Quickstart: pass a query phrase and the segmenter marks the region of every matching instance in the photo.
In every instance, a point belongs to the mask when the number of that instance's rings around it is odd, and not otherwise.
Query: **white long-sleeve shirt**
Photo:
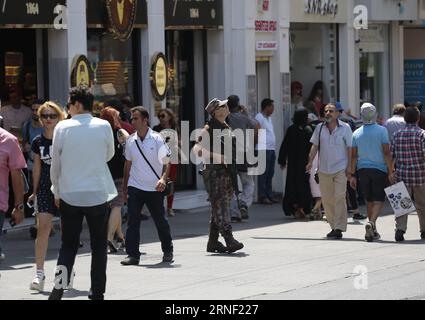
[[[87,207],[96,206],[110,201],[118,195],[110,172],[107,163],[114,156],[114,141],[112,129],[108,122],[91,116],[90,114],[80,114],[74,116],[70,119],[59,122],[54,131],[52,151],[51,179],[52,185],[51,189],[56,199],[61,199],[72,206]]]

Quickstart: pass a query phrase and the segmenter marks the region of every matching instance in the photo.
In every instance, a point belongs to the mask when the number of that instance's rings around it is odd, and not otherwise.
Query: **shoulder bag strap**
[[[137,138],[135,141],[138,149],[139,149],[140,152],[144,159],[147,163],[156,176],[159,180],[161,179],[152,166],[142,151],[138,143]]]
[[[318,152],[318,167],[317,171],[319,170],[320,162],[320,158],[321,142],[321,135],[323,127],[326,124],[322,123],[321,122],[321,127],[319,133],[319,137]]]

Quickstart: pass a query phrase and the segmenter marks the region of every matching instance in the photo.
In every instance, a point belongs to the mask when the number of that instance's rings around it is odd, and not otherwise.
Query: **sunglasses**
[[[53,120],[58,118],[58,115],[56,114],[42,114],[40,115],[41,119],[49,119],[49,118]]]

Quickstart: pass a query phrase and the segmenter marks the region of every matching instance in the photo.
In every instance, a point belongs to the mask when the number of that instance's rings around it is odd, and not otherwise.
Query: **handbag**
[[[385,192],[392,208],[394,212],[396,218],[409,214],[416,211],[415,205],[410,196],[404,182],[400,182],[396,184],[389,187],[385,189]]]
[[[175,190],[174,186],[174,182],[169,179],[167,179],[166,186],[163,192],[164,196],[169,196],[174,194]],[[154,169],[142,151],[139,145],[137,140],[135,141],[138,149],[142,156],[158,179],[158,180],[162,179],[160,177]]]

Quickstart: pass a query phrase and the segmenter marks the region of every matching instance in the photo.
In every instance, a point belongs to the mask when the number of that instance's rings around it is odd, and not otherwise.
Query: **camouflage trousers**
[[[233,195],[233,189],[230,176],[225,169],[221,170],[211,170],[209,173],[209,177],[206,188],[208,191],[209,196],[209,200],[211,204],[211,211],[210,224],[215,224],[219,229],[220,233],[232,230],[231,223],[230,209],[230,205]]]

